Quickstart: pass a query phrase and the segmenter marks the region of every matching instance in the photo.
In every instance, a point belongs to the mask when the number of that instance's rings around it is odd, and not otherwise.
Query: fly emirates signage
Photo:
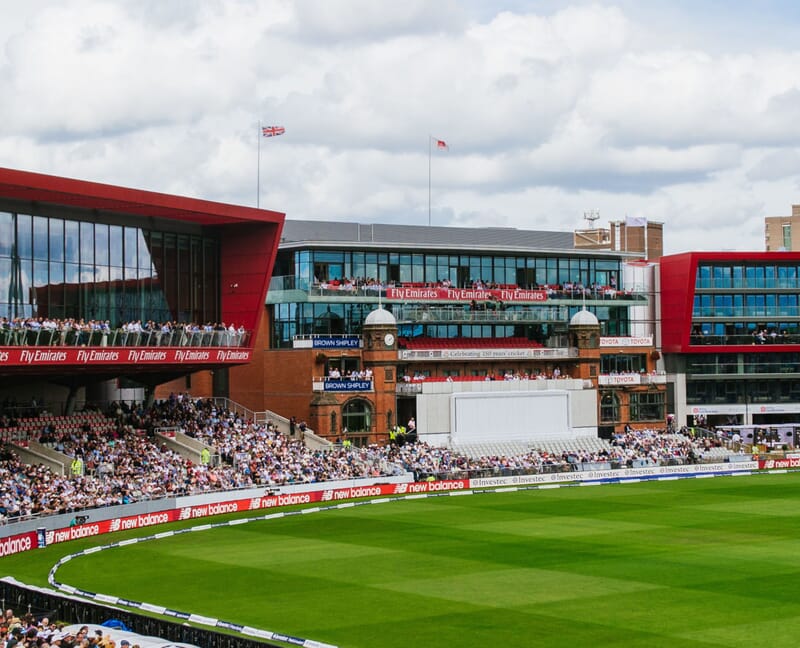
[[[388,287],[386,291],[386,299],[390,300],[413,301],[485,301],[498,300],[504,302],[542,302],[547,301],[547,292],[542,290],[508,289],[467,289],[445,288],[405,287]]]
[[[7,347],[0,349],[0,366],[37,366],[82,365],[97,366],[110,365],[173,364],[197,364],[242,363],[249,362],[251,358],[251,349],[201,348],[188,347],[163,349],[144,347],[129,348],[53,347],[40,347],[11,348]]]

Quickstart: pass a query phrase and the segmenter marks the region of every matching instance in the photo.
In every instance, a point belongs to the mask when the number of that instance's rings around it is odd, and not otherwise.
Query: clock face
[[[384,341],[387,346],[392,346],[394,343],[395,339],[393,334],[389,333],[387,333],[384,337]]]

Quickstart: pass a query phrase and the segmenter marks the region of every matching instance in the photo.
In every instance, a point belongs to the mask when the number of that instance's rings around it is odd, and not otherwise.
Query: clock
[[[395,338],[393,334],[391,333],[387,333],[384,337],[384,342],[386,346],[391,346],[395,343]]]

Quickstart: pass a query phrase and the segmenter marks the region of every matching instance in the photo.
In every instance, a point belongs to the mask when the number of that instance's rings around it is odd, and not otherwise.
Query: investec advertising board
[[[519,486],[582,481],[593,481],[615,479],[648,478],[663,476],[674,476],[700,474],[745,472],[758,469],[759,465],[757,461],[748,462],[711,464],[698,464],[674,466],[659,466],[627,469],[583,471],[578,473],[572,472],[511,476],[513,477],[483,478],[469,480],[471,488],[503,486]]]
[[[268,494],[240,499],[218,500],[220,493],[186,497],[191,504],[161,511],[97,520],[73,526],[47,530],[44,535],[46,544],[60,543],[125,530],[139,529],[171,522],[198,519],[221,514],[254,511],[323,502],[333,502],[357,498],[434,494],[478,488],[548,484],[588,481],[702,474],[745,472],[759,469],[759,462],[752,462],[655,467],[644,468],[526,475],[506,477],[435,481],[431,482],[409,482],[355,485],[342,488],[319,489],[321,484],[309,485],[309,490],[298,490],[283,494]],[[35,531],[0,538],[0,557],[29,551],[40,546]],[[103,515],[103,510],[91,509],[90,514]]]
[[[31,366],[90,365],[98,366],[107,365],[171,364],[236,363],[250,361],[251,353],[250,349],[214,349],[172,348],[162,349],[134,348],[111,349],[67,348],[54,349],[46,348],[6,348],[0,350],[0,365],[13,366]]]

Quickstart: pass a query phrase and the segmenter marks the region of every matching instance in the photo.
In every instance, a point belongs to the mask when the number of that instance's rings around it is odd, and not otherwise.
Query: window
[[[627,373],[638,373],[647,369],[646,354],[617,354],[613,355],[601,355],[601,374]]]
[[[630,421],[665,421],[665,392],[634,392],[630,394]]]
[[[707,288],[711,287],[711,268],[707,266],[699,266],[697,270],[696,285],[697,288]]]
[[[348,433],[359,432],[368,432],[371,428],[371,419],[372,411],[369,402],[362,399],[355,399],[346,403],[342,409],[342,426],[348,430]]]
[[[6,257],[10,257],[14,239],[13,233],[14,227],[14,221],[11,213],[4,212],[0,212],[0,256]]]
[[[713,284],[715,288],[731,288],[731,268],[726,266],[715,266],[713,269]]]
[[[603,422],[614,422],[619,420],[619,415],[620,403],[619,398],[616,392],[607,392],[602,395],[600,407],[600,420]]]

